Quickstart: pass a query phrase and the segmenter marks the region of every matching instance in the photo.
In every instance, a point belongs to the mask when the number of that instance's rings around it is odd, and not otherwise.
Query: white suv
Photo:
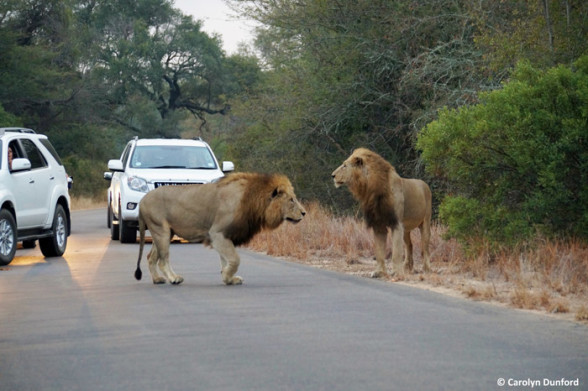
[[[146,193],[160,186],[175,185],[201,184],[215,181],[224,176],[223,172],[234,171],[234,166],[232,162],[223,162],[221,169],[209,145],[200,139],[141,139],[135,138],[128,143],[119,160],[112,160],[108,161],[108,168],[113,172],[105,172],[104,178],[111,181],[107,196],[108,200],[107,219],[108,226],[111,230],[111,240],[119,240],[123,243],[132,243],[136,242],[138,223],[138,204]]]
[[[31,129],[17,128],[0,128],[0,265],[8,265],[14,258],[18,242],[22,241],[24,247],[34,247],[35,241],[39,240],[40,249],[45,257],[60,256],[66,251],[67,238],[70,234],[70,199],[68,191],[68,177],[59,157],[46,136],[36,134]]]

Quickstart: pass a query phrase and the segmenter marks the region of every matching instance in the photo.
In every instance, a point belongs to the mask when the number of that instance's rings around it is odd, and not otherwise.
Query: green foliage
[[[561,66],[541,71],[524,62],[517,67],[510,82],[504,84],[502,89],[480,95],[481,104],[453,110],[445,109],[440,111],[438,120],[431,123],[420,134],[417,145],[430,172],[449,180],[452,194],[444,199],[441,208],[441,217],[450,224],[450,234],[460,237],[488,235],[492,240],[510,242],[523,239],[538,229],[548,234],[576,235],[588,238],[588,55],[578,60],[573,68]]]
[[[72,195],[92,198],[101,197],[105,194],[109,183],[103,179],[103,173],[108,170],[106,164],[109,159],[118,159],[124,146],[130,137],[130,134],[126,134],[118,129],[111,129],[88,125],[83,126],[75,126],[57,131],[51,131],[47,132],[53,145],[60,154],[68,175],[74,178],[74,184],[71,191]],[[72,144],[71,140],[77,140],[76,145]]]
[[[439,105],[455,105],[472,100],[481,83],[474,65],[482,58],[474,46],[471,27],[461,1],[444,1],[403,3],[384,0],[362,1],[307,0],[294,2],[290,1],[257,0],[231,2],[251,17],[263,23],[264,27],[257,35],[256,45],[267,68],[255,92],[232,104],[238,127],[237,140],[232,151],[242,166],[258,168],[271,158],[268,167],[302,179],[294,184],[302,198],[315,198],[336,208],[346,209],[353,204],[347,192],[333,190],[330,174],[355,147],[364,146],[377,151],[394,164],[404,176],[423,176],[413,144],[417,129],[433,117]]]
[[[255,58],[245,55],[228,59],[224,56],[219,38],[202,32],[201,23],[173,8],[171,0],[106,0],[96,1],[74,0],[5,0],[0,3],[0,126],[23,125],[49,135],[64,161],[68,172],[76,178],[73,194],[101,194],[105,185],[102,175],[107,160],[118,157],[126,142],[135,135],[142,137],[177,137],[182,134],[201,135],[201,129],[216,129],[206,122],[209,115],[228,113],[228,100],[254,84],[260,71]]]
[[[577,134],[585,119],[571,112],[587,100],[578,87],[576,97],[557,93],[575,82],[580,68],[585,69],[586,60],[578,62],[568,81],[561,74],[543,87],[554,99],[549,110],[532,86],[544,76],[531,67],[518,69],[515,80],[526,93],[522,107],[518,97],[499,99],[493,113],[482,113],[467,105],[460,118],[453,119],[450,109],[478,102],[478,92],[492,90],[511,75],[514,63],[524,58],[540,69],[560,63],[569,65],[587,50],[587,2],[579,0],[505,1],[434,0],[430,1],[228,0],[242,15],[259,21],[255,52],[243,50],[237,55],[226,57],[218,37],[203,33],[201,22],[181,13],[171,0],[4,0],[0,2],[0,104],[11,118],[0,112],[1,125],[18,123],[49,135],[75,179],[74,194],[102,193],[104,162],[117,156],[129,137],[205,137],[225,160],[235,160],[239,170],[280,171],[292,178],[300,198],[317,199],[340,211],[349,211],[354,204],[348,192],[333,188],[329,174],[355,147],[364,146],[375,150],[395,165],[403,176],[424,177],[423,164],[414,145],[418,131],[437,116],[439,107],[449,107],[444,115],[463,136],[444,143],[462,142],[459,162],[444,156],[445,151],[427,152],[440,158],[436,171],[444,175],[428,181],[442,199],[444,190],[481,204],[462,208],[483,211],[484,216],[466,228],[484,234],[489,226],[523,228],[511,218],[514,209],[529,228],[556,231],[570,225],[564,213],[557,212],[561,220],[553,224],[554,211],[566,200],[587,204],[582,188],[585,140]],[[444,203],[440,215],[453,217],[461,206]],[[509,180],[516,180],[529,188],[509,188]],[[537,171],[536,165],[556,156],[555,160]],[[564,137],[550,129],[567,132]],[[452,169],[452,177],[443,171]]]
[[[476,43],[483,49],[490,68],[499,74],[506,76],[518,61],[525,59],[531,61],[535,66],[548,67],[558,63],[569,64],[588,51],[588,2],[581,0],[543,0],[539,1],[488,1],[472,2],[470,12],[477,23]]]
[[[22,126],[21,122],[18,117],[6,112],[2,106],[1,104],[0,107],[0,127],[7,127]]]

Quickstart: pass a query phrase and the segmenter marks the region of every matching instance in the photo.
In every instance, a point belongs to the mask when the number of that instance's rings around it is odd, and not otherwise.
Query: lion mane
[[[139,203],[139,223],[140,245],[135,278],[140,281],[142,274],[140,266],[145,239],[145,230],[149,228],[153,241],[153,245],[147,257],[151,276],[155,284],[165,283],[167,279],[174,284],[180,284],[184,279],[172,270],[169,261],[170,236],[176,235],[192,242],[201,242],[212,247],[220,254],[222,278],[226,285],[241,284],[243,279],[235,274],[241,261],[234,247],[247,243],[262,229],[276,229],[284,220],[299,222],[307,212],[297,200],[292,185],[286,176],[276,174],[236,173],[225,177],[215,183],[199,185],[161,187],[148,193]]]
[[[347,182],[347,186],[356,199],[360,201],[366,222],[369,227],[379,231],[384,230],[388,227],[394,229],[398,223],[398,217],[395,209],[394,196],[386,184],[391,173],[395,173],[394,167],[378,155],[368,150],[362,149],[358,149],[350,164],[357,168],[353,172],[353,176],[351,181]]]
[[[385,252],[388,228],[392,231],[392,256],[394,273],[401,275],[406,270],[413,271],[412,244],[409,231],[418,227],[421,232],[421,238],[423,250],[424,271],[430,270],[429,242],[432,207],[432,198],[429,186],[421,180],[401,178],[392,165],[376,153],[365,148],[357,148],[332,174],[333,179],[336,187],[347,186],[355,199],[359,201],[366,223],[374,232],[376,258],[379,268],[371,275],[376,278],[387,274],[385,263]],[[402,264],[403,242],[406,247],[404,264]]]
[[[240,206],[237,210],[233,221],[223,231],[224,235],[233,242],[235,246],[246,244],[259,232],[263,229],[275,229],[283,222],[284,218],[279,208],[274,207],[270,208],[271,202],[279,192],[287,189],[292,191],[289,180],[284,176],[261,174],[242,173],[224,177],[219,183],[219,187],[230,187],[232,183],[242,180],[247,178],[248,185],[244,190],[240,202]],[[270,189],[273,197],[260,197],[260,194],[267,194]]]

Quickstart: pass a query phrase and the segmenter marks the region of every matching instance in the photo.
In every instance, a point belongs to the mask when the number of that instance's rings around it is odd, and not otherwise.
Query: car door
[[[119,209],[120,191],[121,186],[121,182],[125,179],[124,175],[125,175],[124,171],[119,173],[118,171],[113,173],[111,181],[110,189],[111,193],[109,197],[110,197],[112,210],[117,220],[120,219],[121,213]],[[132,150],[133,142],[129,142],[126,146],[122,154],[120,159],[122,163],[123,169],[126,170],[129,158]]]
[[[15,197],[15,203],[18,230],[38,227],[44,225],[48,218],[51,187],[51,183],[55,180],[48,165],[47,161],[39,149],[32,140],[24,138],[10,144],[17,150],[18,157],[28,158],[31,163],[31,169],[26,171],[10,173],[12,178]]]

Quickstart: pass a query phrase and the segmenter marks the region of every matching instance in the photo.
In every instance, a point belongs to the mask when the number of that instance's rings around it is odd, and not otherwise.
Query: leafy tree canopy
[[[230,98],[255,81],[259,68],[256,62],[243,56],[239,59],[226,57],[218,37],[209,35],[202,31],[200,23],[174,9],[172,0],[3,0],[0,6],[0,105],[25,125],[50,136],[79,184],[73,190],[92,194],[105,183],[92,179],[101,169],[88,171],[88,167],[99,167],[118,153],[131,136],[179,136],[186,130],[202,126],[210,116],[228,114]]]
[[[445,178],[450,184],[451,190],[441,204],[441,216],[449,225],[451,235],[463,239],[473,236],[487,236],[497,241],[510,242],[521,240],[539,230],[548,234],[560,233],[588,238],[588,55],[575,62],[573,67],[559,66],[543,71],[523,62],[517,67],[511,80],[499,90],[482,94],[480,104],[441,111],[438,120],[431,122],[420,134],[417,145],[431,173]]]

